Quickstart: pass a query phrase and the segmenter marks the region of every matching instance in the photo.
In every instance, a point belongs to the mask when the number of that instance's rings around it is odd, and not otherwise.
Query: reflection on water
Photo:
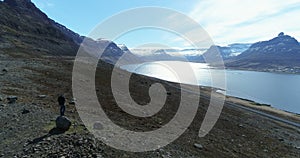
[[[122,67],[123,69],[140,74],[158,78],[169,81],[185,83],[197,85],[209,86],[224,89],[226,89],[226,94],[232,96],[243,98],[266,104],[270,104],[275,107],[281,109],[297,113],[300,113],[300,75],[286,74],[282,74],[262,72],[247,71],[233,70],[225,70],[226,78],[226,86],[222,83],[222,79],[224,70],[212,69],[206,64],[200,63],[190,63],[196,77],[197,81],[189,80],[188,77],[182,80],[175,72],[179,70],[173,70],[167,65],[178,65],[175,67],[181,71],[186,71],[180,66],[185,62],[171,61],[163,62],[155,62],[133,65],[127,65]],[[212,75],[214,75],[214,79],[212,82]]]
[[[130,69],[137,73],[158,78],[169,81],[176,82],[180,82],[180,80],[174,71],[168,67],[163,64],[162,64],[158,62],[155,62],[151,63],[146,63],[138,65],[131,65],[128,67],[132,66]]]

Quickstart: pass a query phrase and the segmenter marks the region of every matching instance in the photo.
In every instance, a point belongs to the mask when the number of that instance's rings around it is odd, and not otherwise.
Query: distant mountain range
[[[241,43],[231,44],[227,46],[220,46],[214,45],[207,49],[144,49],[142,48],[129,50],[125,45],[117,45],[112,41],[101,39],[95,40],[87,38],[76,33],[62,25],[50,19],[29,0],[5,0],[0,2],[0,53],[6,53],[12,56],[41,55],[62,55],[75,56],[80,45],[86,46],[95,50],[100,49],[105,49],[101,59],[114,65],[122,55],[126,54],[125,64],[147,61],[170,60],[175,60],[184,61],[183,57],[189,61],[194,62],[205,62],[204,57],[214,58],[220,55],[223,59],[226,67],[234,69],[244,69],[264,71],[275,71],[294,72],[300,73],[300,44],[296,39],[288,35],[281,33],[276,37],[270,40],[258,42],[253,44],[245,43]],[[218,63],[210,63],[214,66],[218,66]],[[86,39],[84,43],[81,42]]]
[[[216,57],[221,57],[224,61],[232,59],[241,54],[248,49],[251,45],[252,44],[244,43],[246,44],[237,43],[235,44],[231,44],[227,46],[220,46],[214,45],[209,48],[203,55],[206,58],[215,59],[219,59]],[[198,61],[201,62],[205,62],[204,58],[203,61]]]
[[[157,60],[164,61],[169,61],[173,60],[178,61],[183,61],[182,57],[179,56],[179,51],[175,49],[157,49],[141,48],[137,48],[135,49],[130,49],[130,50],[133,54],[137,56],[141,59],[148,62],[155,61],[159,61]],[[172,54],[176,53],[175,54],[177,55],[170,55]],[[123,50],[124,52],[124,49]]]
[[[130,51],[134,54],[147,61],[168,60],[177,60],[182,61],[187,60],[191,62],[205,62],[203,56],[210,56],[212,57],[218,55],[216,54],[220,54],[224,60],[226,60],[236,56],[240,54],[244,51],[248,49],[251,45],[251,44],[244,43],[246,44],[239,43],[235,43],[237,44],[231,44],[227,46],[218,46],[216,45],[212,46],[208,49],[202,48],[204,49],[150,49],[142,48],[130,49]],[[123,44],[120,48],[124,47],[124,45]],[[128,50],[127,46],[125,50]],[[221,53],[216,53],[219,52]]]
[[[224,63],[227,68],[238,69],[242,69],[264,71],[288,72],[291,73],[300,73],[300,45],[298,41],[294,38],[281,32],[278,36],[272,39],[267,41],[263,41],[252,44],[246,43],[241,43],[231,44],[227,46],[222,46],[214,45],[207,49],[189,49],[185,50],[175,49],[141,49],[133,49],[133,53],[146,60],[146,61],[169,60],[174,60],[185,61],[177,55],[180,53],[189,61],[192,62],[197,62],[202,63],[206,62],[203,58],[217,59],[217,57],[221,57],[223,59]],[[211,63],[212,66],[219,66],[220,63],[216,61]]]

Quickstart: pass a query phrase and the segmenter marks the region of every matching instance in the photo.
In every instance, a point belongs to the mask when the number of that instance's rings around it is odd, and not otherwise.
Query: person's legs
[[[64,116],[65,109],[65,105],[61,105],[60,111],[60,115],[63,116]]]

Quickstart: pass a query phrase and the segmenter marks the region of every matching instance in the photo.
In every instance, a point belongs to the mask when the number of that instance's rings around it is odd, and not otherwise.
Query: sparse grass
[[[262,104],[255,102],[252,101],[250,104],[257,106],[265,106],[270,107],[272,105],[266,104]]]

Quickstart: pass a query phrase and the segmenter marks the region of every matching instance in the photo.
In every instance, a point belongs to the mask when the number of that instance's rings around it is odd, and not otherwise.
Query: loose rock
[[[22,114],[26,114],[30,112],[29,110],[25,109],[23,109]]]
[[[38,98],[42,98],[40,99],[45,98],[48,96],[46,95],[38,95]]]
[[[199,149],[203,149],[203,146],[201,144],[195,143],[194,146],[195,147]]]
[[[285,140],[282,138],[277,139],[282,142]]]
[[[1,72],[5,72],[5,73],[9,71],[5,68],[1,70],[3,71]]]
[[[69,102],[69,104],[75,105],[76,103],[76,98],[72,98]]]
[[[243,128],[245,127],[241,124],[237,125],[241,128]]]
[[[6,107],[8,105],[4,104],[0,104],[0,107]]]
[[[18,98],[17,96],[9,96],[8,98],[7,96],[8,103],[13,104],[11,103],[15,103]]]

